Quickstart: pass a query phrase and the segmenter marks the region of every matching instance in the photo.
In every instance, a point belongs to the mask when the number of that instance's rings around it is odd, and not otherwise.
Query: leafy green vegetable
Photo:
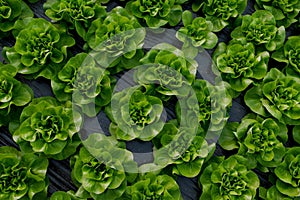
[[[197,112],[198,120],[200,127],[206,131],[210,130],[215,132],[219,131],[223,129],[228,118],[228,114],[227,111],[231,105],[232,100],[230,95],[227,91],[228,86],[226,84],[220,83],[214,86],[209,83],[208,81],[200,79],[196,79],[192,86],[193,90],[195,93],[198,101],[199,109]],[[176,112],[177,118],[180,122],[181,111],[181,107],[184,106],[192,110],[195,106],[193,101],[186,101],[182,103],[177,103],[176,108]]]
[[[242,119],[241,123],[232,122],[234,123],[227,125],[232,127],[225,128],[220,136],[219,143],[224,149],[228,150],[239,149],[238,154],[239,154],[251,160],[255,159],[261,166],[266,167],[275,167],[281,163],[282,159],[285,154],[285,149],[284,144],[288,138],[286,125],[278,122],[278,121],[271,118],[264,119],[259,116],[252,114],[248,114]]]
[[[195,78],[196,70],[198,65],[196,61],[188,57],[186,57],[182,51],[171,45],[166,43],[161,43],[154,46],[140,61],[142,66],[138,67],[134,75],[135,81],[141,85],[148,84],[152,84],[154,90],[159,93],[162,94],[161,98],[165,100],[169,100],[168,96],[173,95],[178,95],[185,96],[187,93],[186,86],[192,84]],[[154,85],[154,81],[160,85]]]
[[[199,0],[195,0],[193,3],[192,8],[194,12],[197,12],[201,7],[202,11],[206,17],[206,20],[211,21],[213,24],[213,31],[216,32],[220,31],[229,24],[232,19],[236,18],[243,13],[246,8],[247,4],[247,0],[221,0],[223,1],[217,0],[205,0],[203,1]]]
[[[203,129],[199,128],[197,134],[193,136],[190,129],[186,129],[180,128],[177,122],[173,120],[167,122],[162,130],[159,134],[154,140],[154,144],[156,148],[154,152],[154,162],[161,166],[167,165],[171,165],[172,173],[175,174],[187,177],[194,177],[199,174],[203,164],[205,160],[210,153],[211,149],[201,135],[203,133]]]
[[[33,13],[26,3],[24,1],[20,0],[1,0],[0,3],[0,32],[7,32],[12,30],[16,21],[27,17],[33,17]]]
[[[55,76],[62,66],[67,57],[67,47],[71,47],[75,44],[75,40],[70,36],[65,33],[63,29],[59,29],[49,22],[44,19],[40,18],[27,18],[22,21],[20,21],[18,26],[22,27],[16,38],[16,43],[12,48],[6,47],[3,49],[4,55],[7,61],[18,68],[18,72],[25,75],[30,75],[35,78],[41,76],[50,79]]]
[[[20,117],[20,125],[13,134],[13,139],[20,147],[23,152],[32,152],[44,155],[47,157],[62,160],[75,153],[76,149],[81,142],[81,141],[77,133],[79,130],[82,119],[81,115],[79,113],[72,109],[72,102],[67,102],[64,104],[60,104],[57,100],[52,97],[42,97],[31,100],[33,101],[26,107],[23,110]]]
[[[298,0],[289,0],[285,1],[281,0],[256,0],[256,9],[264,9],[269,11],[274,15],[277,25],[281,26],[282,25],[286,27],[286,28],[297,21],[296,17],[298,16],[300,9],[300,1]]]
[[[155,199],[176,200],[182,200],[181,194],[179,188],[179,187],[176,182],[173,178],[167,175],[157,175],[150,173],[147,174],[139,177],[139,179],[132,185],[127,187],[126,190],[126,195],[124,195],[123,199],[130,200],[151,199]]]
[[[274,51],[282,47],[286,36],[285,30],[284,26],[276,27],[276,21],[272,13],[266,10],[257,10],[251,15],[244,15],[242,18],[242,22],[241,26],[236,27],[231,33],[231,37],[235,39],[244,38],[249,42],[251,42],[256,45],[256,49],[266,49],[269,51]]]
[[[247,159],[237,155],[233,155],[226,159],[223,157],[216,157],[204,170],[200,177],[199,182],[202,188],[202,193],[199,200],[222,199],[256,199],[256,190],[258,189],[260,181],[255,173],[250,170],[254,167],[252,163],[247,160]]]
[[[250,84],[259,82],[257,80],[263,79],[267,72],[269,57],[269,52],[265,51],[256,54],[255,47],[252,43],[248,42],[244,39],[239,40],[231,40],[227,46],[224,42],[219,43],[213,55],[213,59],[219,72],[221,72],[222,79],[228,82],[233,90],[239,93],[245,90]]]
[[[273,185],[273,186],[268,189],[267,189],[260,187],[259,193],[260,198],[267,200],[269,199],[276,200],[292,200],[292,198],[289,197],[283,194],[278,191],[275,185]],[[293,199],[294,200],[299,200],[299,198],[293,198]]]
[[[92,21],[96,19],[105,17],[106,15],[105,7],[101,6],[102,0],[81,0],[77,1],[71,0],[47,0],[44,5],[45,14],[51,19],[55,22],[66,22],[69,29],[75,29],[79,36],[85,39],[86,33],[91,24]]]
[[[124,149],[118,148],[117,141],[98,133],[94,133],[89,136],[88,139],[83,142],[85,146],[81,148],[79,154],[75,155],[74,159],[71,163],[72,169],[72,177],[74,182],[79,188],[75,195],[81,198],[92,198],[96,200],[109,199],[117,199],[125,192],[127,185],[127,179],[131,177],[125,172],[136,172],[137,168],[133,158],[132,154]]]
[[[46,199],[47,196],[48,180],[46,176],[46,173],[48,165],[48,160],[45,158],[37,156],[33,154],[24,154],[16,150],[15,148],[7,146],[2,146],[0,149],[0,171],[1,175],[0,180],[1,185],[0,190],[0,199],[31,200],[35,200]]]
[[[11,122],[17,122],[21,111],[21,107],[29,103],[33,97],[33,92],[30,87],[22,83],[14,78],[17,73],[17,69],[11,65],[5,65],[0,63],[0,126],[7,125]]]
[[[112,94],[112,90],[111,86],[112,82],[108,72],[98,66],[91,56],[85,53],[80,53],[70,59],[63,68],[59,71],[57,76],[51,80],[51,85],[54,93],[56,97],[59,101],[73,101],[73,103],[81,107],[82,111],[89,116],[95,116],[99,112],[101,108],[109,103],[111,99]]]
[[[281,193],[286,195],[290,197],[299,197],[300,195],[300,169],[300,147],[293,147],[288,149],[282,162],[279,166],[275,168],[275,173],[278,178],[276,182],[276,187]]]
[[[110,125],[110,133],[118,139],[127,140],[131,140],[137,138],[144,141],[148,141],[155,137],[163,127],[163,122],[160,118],[163,110],[163,106],[162,101],[158,98],[154,96],[150,95],[143,91],[143,88],[131,87],[118,92],[113,95],[111,104],[113,117],[112,122]]]
[[[285,46],[281,48],[272,54],[272,58],[279,62],[281,62],[286,63],[286,67],[285,70],[287,74],[299,77],[300,73],[300,36],[290,36],[284,45]]]
[[[265,117],[272,116],[279,120],[279,121],[287,124],[288,125],[296,125],[300,123],[299,118],[300,120],[300,92],[298,88],[300,87],[300,79],[292,76],[285,75],[277,69],[272,68],[267,74],[262,83],[257,86],[253,87],[247,91],[244,98],[246,104],[252,111]]]
[[[98,63],[105,68],[109,67],[110,68],[114,67],[118,69],[108,69],[114,71],[115,73],[120,71],[134,67],[131,65],[134,59],[137,60],[143,56],[143,52],[141,48],[143,44],[146,32],[141,26],[135,17],[129,14],[124,8],[120,7],[115,7],[104,19],[100,18],[93,21],[86,35],[87,43],[95,52],[93,52],[95,58]]]
[[[135,16],[140,19],[147,24],[148,27],[154,28],[158,28],[167,24],[171,26],[175,26],[179,23],[181,19],[182,9],[181,4],[185,3],[188,0],[169,0],[165,1],[157,0],[130,0],[126,5],[126,9],[130,11]]]
[[[193,19],[192,14],[190,11],[184,11],[182,15],[182,19],[183,21],[184,27],[180,28],[176,34],[177,38],[184,43],[183,46],[183,51],[188,52],[187,56],[192,57],[196,57],[199,51],[203,50],[201,48],[210,49],[214,48],[218,41],[218,37],[212,32],[213,28],[213,26],[212,22],[208,21],[201,17],[197,17]]]

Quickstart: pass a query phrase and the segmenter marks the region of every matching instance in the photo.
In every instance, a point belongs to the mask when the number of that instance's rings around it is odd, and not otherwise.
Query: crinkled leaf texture
[[[67,48],[72,46],[75,44],[75,40],[71,36],[67,35],[64,29],[55,27],[53,24],[44,19],[40,18],[27,18],[20,20],[16,24],[16,44],[12,47],[6,47],[2,50],[5,58],[9,63],[18,68],[18,73],[24,74],[25,77],[32,78],[43,77],[50,79],[57,74],[67,58]]]
[[[258,85],[253,87],[247,91],[244,98],[246,104],[252,111],[265,117],[270,116],[274,117],[280,121],[288,125],[299,125],[300,123],[299,118],[300,120],[300,93],[298,89],[300,86],[300,79],[296,77],[285,75],[276,68],[272,68],[267,74],[262,83]]]
[[[33,154],[22,153],[12,147],[6,146],[2,146],[0,149],[0,168],[1,178],[0,178],[2,185],[0,189],[0,199],[26,199],[35,200],[46,199],[47,197],[48,180],[46,176],[47,169],[48,165],[48,160],[43,157],[39,157]]]
[[[20,118],[20,126],[14,131],[13,136],[14,141],[19,145],[22,151],[27,152],[33,152],[44,155],[47,157],[62,160],[67,158],[71,155],[74,154],[81,141],[79,137],[78,132],[82,122],[82,116],[75,110],[73,110],[71,102],[67,102],[63,104],[58,102],[54,97],[41,97],[39,98],[33,99],[31,103],[23,109]]]

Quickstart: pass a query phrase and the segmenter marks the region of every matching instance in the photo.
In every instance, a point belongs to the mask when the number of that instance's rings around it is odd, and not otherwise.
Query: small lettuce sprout
[[[22,0],[1,0],[0,3],[0,39],[2,33],[6,33],[12,30],[14,27],[16,21],[28,17],[33,17],[33,13],[26,3]]]
[[[109,103],[111,99],[112,94],[112,90],[111,86],[112,82],[108,72],[98,66],[91,56],[85,53],[80,53],[70,59],[63,68],[59,71],[57,76],[51,80],[51,85],[54,93],[56,97],[59,101],[72,101],[82,109],[82,112],[89,116],[95,116],[99,112],[101,108]]]
[[[14,141],[19,145],[22,151],[27,152],[32,152],[43,155],[47,157],[62,160],[67,158],[71,155],[74,154],[81,141],[78,134],[82,119],[81,115],[72,108],[72,102],[67,102],[62,104],[52,97],[42,97],[33,99],[31,103],[23,109],[20,118],[20,126],[14,131],[13,136]]]
[[[241,156],[235,155],[225,159],[222,157],[215,157],[210,163],[204,170],[200,177],[199,182],[202,189],[202,193],[199,200],[227,199],[247,199],[251,200],[256,199],[256,193],[260,183],[258,176],[251,170],[255,165],[251,162]]]
[[[238,149],[238,154],[243,156],[251,160],[256,160],[259,164],[260,170],[267,170],[266,168],[278,166],[281,162],[283,157],[285,154],[285,149],[284,144],[288,138],[286,125],[278,122],[277,120],[270,118],[265,119],[257,115],[253,114],[248,114],[242,119],[240,123],[236,122],[229,123],[222,133],[219,139],[219,143],[223,149],[229,150]]]
[[[258,53],[256,53],[254,44],[249,42],[244,39],[240,40],[231,40],[227,46],[224,42],[220,43],[214,52],[213,59],[216,65],[218,71],[217,72],[221,74],[223,80],[229,83],[232,89],[237,93],[239,93],[247,89],[249,85],[257,83],[260,80],[264,78],[267,72],[269,57],[269,52],[265,51]]]
[[[0,126],[7,125],[11,122],[18,122],[20,113],[21,113],[22,107],[29,103],[33,97],[33,92],[31,88],[27,85],[22,83],[14,78],[17,73],[17,69],[11,65],[5,65],[0,63]]]
[[[121,7],[115,7],[104,19],[100,18],[93,21],[87,33],[86,37],[88,46],[94,51],[93,53],[95,58],[100,65],[116,73],[121,71],[127,69],[134,67],[133,60],[138,61],[143,55],[142,47],[146,33],[145,29],[141,27],[141,26],[135,17],[129,14],[128,11]],[[116,67],[113,69],[109,68]]]
[[[21,30],[16,37],[16,42],[14,46],[10,48],[6,46],[3,50],[4,56],[9,63],[17,67],[19,73],[26,75],[31,78],[36,78],[41,76],[50,79],[57,74],[63,65],[67,58],[67,48],[72,46],[75,44],[75,40],[70,36],[65,33],[63,29],[59,29],[49,22],[44,19],[40,18],[27,18],[19,22],[19,26]]]
[[[106,14],[105,7],[101,6],[101,0],[81,0],[77,1],[71,0],[47,0],[43,5],[46,15],[55,22],[66,22],[67,26],[71,29],[75,29],[78,35],[85,39],[86,33],[91,24],[92,21],[99,18],[103,18]]]
[[[300,79],[292,76],[285,75],[276,68],[272,68],[267,74],[262,83],[258,85],[253,87],[247,91],[244,97],[246,105],[254,112],[261,115],[265,117],[272,116],[281,122],[290,125],[296,125],[300,124],[300,90],[299,92],[300,84]]]
[[[12,147],[6,146],[2,146],[0,149],[0,175],[1,173],[0,181],[1,185],[0,190],[0,199],[4,199],[11,200],[9,199],[20,200],[35,200],[46,199],[47,197],[48,180],[46,176],[47,169],[48,165],[48,160],[43,157],[39,157],[33,154],[25,154],[20,152]]]
[[[284,46],[272,54],[272,58],[279,62],[281,62],[286,63],[286,67],[285,70],[286,74],[288,74],[293,76],[300,77],[300,36],[290,36],[285,43]]]
[[[150,95],[143,91],[143,88],[139,88],[131,87],[133,88],[126,89],[113,95],[111,104],[112,108],[112,115],[113,117],[112,122],[110,125],[110,133],[118,139],[124,140],[128,141],[137,138],[144,141],[149,141],[155,137],[163,127],[163,122],[161,116],[163,109],[163,105],[161,100],[157,97]]]
[[[279,26],[283,25],[286,29],[288,27],[297,21],[296,17],[298,16],[300,9],[300,1],[298,0],[289,0],[285,1],[281,0],[256,0],[256,6],[255,4],[256,9],[264,9],[269,11],[274,15],[277,25]]]
[[[235,39],[246,38],[247,42],[251,42],[255,45],[257,49],[267,50],[270,51],[274,51],[282,47],[285,40],[286,35],[284,26],[276,27],[276,21],[272,13],[266,10],[257,10],[251,15],[244,15],[242,18],[242,24],[236,28],[231,32],[231,37]]]
[[[199,0],[195,0],[193,3],[192,8],[194,12],[196,12],[202,8],[202,11],[206,17],[206,20],[211,21],[213,24],[213,31],[216,32],[220,31],[224,28],[229,25],[231,20],[238,17],[243,13],[246,8],[247,4],[247,0],[221,0],[223,1],[217,0],[205,0],[203,1]]]
[[[293,148],[288,148],[283,161],[279,166],[275,168],[275,173],[278,178],[276,182],[276,187],[280,193],[281,193],[290,197],[299,197],[300,195],[300,147],[291,147]]]
[[[171,26],[175,26],[179,23],[181,19],[182,9],[181,4],[185,3],[188,0],[169,0],[165,1],[157,0],[130,0],[126,5],[126,9],[130,11],[135,16],[140,19],[147,24],[148,27],[154,28],[158,28],[167,24]]]

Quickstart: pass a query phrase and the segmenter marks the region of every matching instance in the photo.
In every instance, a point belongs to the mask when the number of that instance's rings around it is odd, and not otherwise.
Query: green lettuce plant
[[[0,180],[1,185],[0,190],[0,199],[29,200],[35,200],[46,199],[47,197],[48,180],[46,176],[47,169],[48,165],[48,160],[43,157],[39,157],[33,154],[25,154],[20,152],[14,148],[9,146],[2,146],[0,149],[0,171],[1,175]]]
[[[21,111],[22,107],[29,103],[33,97],[33,92],[31,88],[27,85],[18,81],[15,77],[17,73],[17,69],[11,65],[5,65],[0,63],[0,126],[7,125],[11,122],[17,122]]]
[[[142,66],[138,67],[134,74],[134,80],[138,83],[142,85],[147,84],[151,84],[154,90],[160,94],[162,94],[160,99],[168,100],[171,95],[176,95],[185,96],[187,93],[186,86],[192,84],[195,78],[196,70],[198,65],[196,61],[184,55],[183,51],[182,51],[171,45],[166,43],[161,43],[154,46],[140,61]],[[154,85],[154,82],[158,84],[159,85]]]
[[[282,47],[285,40],[286,35],[284,26],[277,27],[275,18],[272,13],[266,10],[258,10],[250,15],[243,15],[242,20],[241,26],[236,27],[231,33],[231,37],[235,39],[244,38],[249,42],[252,42],[256,47],[256,49],[260,49],[264,50],[265,49],[269,51],[274,51]]]
[[[279,62],[282,62],[286,64],[285,71],[287,74],[299,77],[300,73],[300,36],[289,36],[283,47],[278,50],[272,54],[272,58]]]
[[[130,0],[126,5],[126,9],[130,11],[133,15],[145,22],[148,27],[154,28],[158,28],[167,24],[171,26],[175,26],[179,23],[181,19],[182,9],[181,4],[185,3],[188,0],[166,0],[168,1],[154,0],[151,1],[147,0]]]
[[[287,149],[284,159],[280,165],[276,167],[274,171],[276,176],[278,177],[278,178],[276,182],[276,187],[280,193],[281,193],[288,196],[293,198],[298,197],[300,196],[300,169],[300,147],[292,147]]]
[[[255,4],[256,9],[264,9],[269,11],[274,15],[277,25],[280,26],[282,25],[286,27],[286,28],[297,21],[296,17],[298,16],[300,9],[300,1],[298,0],[289,0],[285,1],[279,0],[272,0],[274,1],[268,0],[256,0],[256,6]]]
[[[93,21],[86,35],[87,43],[90,48],[95,51],[94,56],[98,63],[111,71],[116,73],[124,69],[128,69],[134,67],[134,63],[138,61],[143,55],[141,48],[143,44],[146,32],[141,26],[135,17],[129,14],[128,11],[121,7],[116,7],[109,12],[107,16],[103,19],[99,18]],[[113,69],[109,68],[116,67]]]
[[[24,1],[20,0],[1,0],[0,3],[0,35],[2,31],[4,33],[12,30],[16,21],[27,17],[33,17],[33,13],[26,3]]]
[[[56,77],[51,80],[51,84],[53,92],[56,97],[59,101],[70,101],[72,100],[74,104],[79,106],[82,110],[82,112],[89,116],[95,116],[99,112],[101,108],[109,103],[111,99],[112,94],[112,90],[111,86],[112,82],[108,72],[102,68],[99,67],[93,59],[92,57],[85,53],[79,53],[70,59],[62,69],[58,73]]]
[[[41,97],[39,98],[33,99],[31,103],[23,109],[20,118],[20,125],[13,133],[13,139],[20,147],[23,152],[32,152],[43,155],[47,157],[62,160],[67,158],[74,153],[81,142],[78,133],[82,119],[81,115],[72,108],[72,102],[67,102],[63,104],[58,102],[54,97]]]
[[[45,13],[49,18],[55,22],[61,22],[59,23],[65,22],[69,29],[75,29],[79,36],[85,39],[86,33],[91,24],[92,21],[96,19],[105,17],[106,15],[105,7],[101,6],[102,0],[87,0],[89,1],[81,0],[77,1],[71,0],[47,0],[43,6]]]
[[[288,125],[296,125],[300,123],[299,118],[300,120],[300,93],[298,88],[300,87],[300,79],[296,77],[285,75],[276,68],[272,68],[267,74],[262,83],[258,85],[253,87],[247,91],[244,97],[246,105],[254,112],[261,115],[265,117],[272,116],[282,122]]]
[[[213,59],[216,65],[217,71],[219,74],[221,71],[221,76],[224,81],[228,82],[233,90],[237,93],[239,93],[245,90],[252,84],[259,82],[259,80],[263,79],[267,72],[269,57],[269,53],[266,51],[256,53],[254,43],[248,42],[244,39],[240,40],[231,40],[227,46],[224,42],[219,43],[216,49],[213,54]]]
[[[232,20],[238,17],[243,13],[246,8],[247,4],[247,0],[221,0],[223,1],[217,0],[205,0],[203,1],[199,0],[195,0],[193,3],[192,8],[194,12],[196,12],[201,9],[204,14],[206,18],[206,20],[211,21],[213,24],[213,31],[216,32],[220,31],[224,28],[229,25]]]
[[[248,114],[242,119],[240,123],[236,122],[229,123],[222,133],[219,139],[219,143],[223,149],[229,150],[238,149],[238,154],[242,155],[250,160],[256,160],[260,164],[259,168],[263,171],[267,171],[266,167],[276,167],[281,163],[282,159],[285,154],[285,148],[284,143],[287,142],[288,137],[287,132],[288,131],[286,125],[278,122],[278,121],[271,118],[267,118],[265,119],[257,115],[253,114]]]
[[[177,31],[176,36],[178,39],[184,43],[182,48],[186,55],[190,57],[196,57],[199,50],[200,52],[203,48],[207,49],[211,49],[215,47],[218,41],[218,37],[212,32],[213,28],[213,26],[212,22],[206,20],[205,18],[201,17],[197,17],[193,19],[192,13],[189,11],[184,11],[182,15],[183,27],[182,27]]]
[[[118,199],[122,196],[126,189],[128,181],[132,182],[136,176],[131,173],[136,173],[137,167],[136,163],[133,160],[133,156],[129,151],[122,149],[120,144],[116,140],[99,133],[94,133],[88,136],[87,140],[83,141],[84,147],[81,148],[79,153],[71,160],[72,174],[73,182],[79,187],[75,195],[75,196],[86,199],[91,198],[96,200],[109,199]]]
[[[163,122],[161,116],[163,109],[163,105],[161,100],[157,97],[151,95],[144,91],[143,92],[143,88],[132,87],[132,88],[125,89],[120,92],[115,93],[112,98],[111,107],[112,107],[110,116],[112,116],[112,122],[110,125],[110,133],[118,139],[124,140],[128,141],[137,138],[144,141],[148,141],[155,137],[163,127]]]
[[[258,176],[251,170],[256,166],[251,162],[242,156],[234,155],[226,159],[222,156],[223,157],[215,157],[204,170],[200,177],[199,182],[202,189],[202,193],[199,200],[222,199],[256,199],[256,193],[260,183]]]
[[[221,83],[214,85],[210,84],[208,81],[201,79],[196,79],[192,86],[193,90],[194,91],[198,101],[197,104],[199,106],[199,110],[196,110],[197,114],[198,120],[197,120],[201,128],[206,132],[209,130],[212,131],[217,132],[223,129],[228,118],[228,111],[231,106],[232,99],[228,91],[228,85],[225,83]],[[176,112],[177,118],[180,122],[182,108],[186,109],[187,108],[192,110],[196,108],[195,106],[195,102],[190,100],[180,103],[176,103]]]
[[[176,120],[171,120],[165,124],[162,130],[159,134],[154,140],[154,163],[160,166],[164,166],[169,165],[172,171],[172,174],[174,174],[191,178],[197,176],[200,172],[201,169],[204,162],[207,158],[212,149],[208,145],[208,144],[201,135],[204,129],[198,128],[196,135],[192,135],[192,130],[187,128],[180,128]]]
[[[57,74],[58,71],[60,70],[67,58],[67,48],[72,46],[75,44],[75,40],[70,36],[65,33],[64,29],[57,28],[52,24],[44,19],[40,18],[27,18],[19,22],[18,26],[20,30],[16,37],[16,44],[12,47],[5,47],[3,50],[4,56],[7,61],[18,68],[18,72],[28,77],[36,78],[40,76],[50,79]]]
[[[176,182],[173,178],[167,175],[158,175],[151,173],[149,173],[145,175],[141,175],[137,181],[133,184],[132,185],[127,187],[126,190],[126,194],[121,199],[130,200],[151,199],[182,200],[182,199],[178,184]]]

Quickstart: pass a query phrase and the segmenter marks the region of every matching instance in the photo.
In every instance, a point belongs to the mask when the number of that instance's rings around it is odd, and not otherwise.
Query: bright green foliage
[[[285,156],[283,161],[282,162],[279,166],[275,168],[275,173],[278,178],[276,182],[276,187],[278,191],[290,197],[299,197],[300,195],[300,147],[291,147],[293,148],[288,148],[288,149]]]
[[[16,150],[15,148],[7,146],[2,146],[0,149],[0,175],[1,173],[0,182],[0,199],[11,200],[37,200],[46,199],[47,193],[48,184],[48,180],[46,177],[46,173],[48,165],[48,160],[45,158],[37,156],[33,154],[24,154]]]
[[[129,14],[124,8],[120,7],[115,7],[104,19],[100,18],[93,21],[86,35],[87,43],[94,51],[94,56],[97,62],[102,66],[106,68],[116,67],[118,69],[112,69],[115,73],[126,69],[134,67],[133,60],[138,60],[143,54],[141,49],[143,44],[146,32],[141,26],[135,17]],[[116,65],[120,63],[117,67]]]
[[[79,36],[85,39],[86,34],[87,30],[90,26],[92,21],[96,19],[105,17],[106,15],[105,7],[101,6],[102,1],[100,0],[61,0],[47,0],[44,5],[45,14],[51,19],[55,22],[66,22],[69,29],[75,29]]]
[[[62,66],[67,57],[67,48],[72,46],[75,44],[75,40],[71,37],[66,34],[63,29],[59,29],[49,22],[44,19],[40,18],[27,18],[22,21],[19,21],[18,27],[21,29],[16,38],[16,43],[12,48],[6,47],[3,49],[6,60],[10,63],[18,68],[18,72],[25,75],[30,75],[35,78],[41,76],[50,79],[54,77]]]
[[[3,32],[7,32],[12,30],[16,21],[22,19],[26,17],[33,17],[33,14],[31,10],[23,0],[1,0],[0,3],[0,33]]]
[[[23,152],[32,152],[44,155],[47,157],[59,160],[65,159],[75,153],[76,149],[81,142],[81,141],[77,133],[79,129],[82,119],[80,114],[73,110],[71,102],[67,102],[64,104],[60,104],[57,100],[52,97],[41,97],[35,99],[26,107],[23,110],[20,117],[20,124],[13,134],[13,139],[20,147]]]
[[[282,25],[286,27],[286,28],[297,21],[296,17],[298,16],[300,9],[300,1],[298,0],[256,0],[256,9],[264,9],[269,11],[274,15],[277,25],[280,26]]]
[[[213,55],[213,59],[216,65],[218,72],[221,72],[222,79],[230,84],[231,88],[238,93],[244,91],[250,84],[257,83],[261,79],[263,79],[267,72],[269,57],[269,52],[265,51],[256,54],[255,47],[252,43],[248,42],[244,39],[240,40],[231,40],[228,45],[222,42],[218,46]]]
[[[276,120],[269,118],[265,119],[260,117],[253,114],[248,114],[242,119],[241,123],[234,122],[227,125],[227,126],[223,131],[219,140],[219,143],[224,149],[229,150],[238,149],[238,154],[242,155],[250,160],[255,160],[261,165],[258,167],[276,167],[281,163],[282,159],[285,154],[285,149],[284,144],[288,138],[286,125],[280,123]]]
[[[299,92],[300,84],[300,79],[292,76],[285,75],[277,69],[272,68],[267,74],[262,83],[257,86],[253,87],[246,92],[245,97],[245,103],[252,111],[265,117],[269,116],[273,116],[281,122],[285,123],[288,125],[295,125],[300,123],[300,90]]]
[[[279,62],[283,62],[286,63],[286,70],[285,68],[286,73],[293,76],[300,77],[300,36],[290,36],[286,42],[285,41],[284,47],[281,48],[272,54],[272,58]]]
[[[130,152],[124,149],[118,148],[118,144],[116,140],[99,133],[96,133],[89,136],[87,140],[83,142],[85,146],[81,148],[79,154],[75,156],[71,163],[72,169],[72,177],[74,182],[79,188],[75,195],[78,197],[86,199],[91,198],[98,200],[108,199],[112,200],[117,199],[125,192],[127,185],[127,181],[128,179],[136,176],[130,176],[125,172],[137,172],[137,167]]]
[[[213,31],[216,32],[220,31],[229,24],[232,19],[236,18],[242,14],[246,8],[247,2],[247,0],[198,0],[194,0],[192,8],[194,12],[198,11],[202,7],[202,11],[206,17],[206,20],[211,21],[213,24]]]
[[[163,106],[162,101],[158,98],[149,94],[143,91],[143,88],[131,87],[133,88],[125,89],[120,92],[115,93],[112,98],[111,106],[112,111],[111,116],[113,117],[112,122],[110,126],[110,133],[118,139],[127,140],[125,141],[131,140],[137,138],[144,141],[148,141],[155,137],[163,127],[163,122],[160,118],[163,110]]]
[[[237,155],[233,155],[226,159],[223,157],[218,157],[214,158],[208,166],[204,170],[200,177],[199,182],[202,189],[202,193],[199,200],[216,200],[239,199],[250,199],[248,200],[256,199],[256,192],[259,186],[260,182],[257,176],[251,169],[254,167],[252,163],[247,160],[247,159]]]
[[[181,194],[179,188],[179,187],[176,182],[173,178],[167,175],[157,175],[149,173],[147,174],[139,177],[139,179],[132,185],[126,188],[126,195],[124,195],[123,199],[126,200],[131,200],[152,199],[175,200],[182,200]]]
[[[261,48],[270,51],[274,51],[282,47],[286,36],[284,26],[276,27],[276,21],[274,17],[271,12],[264,10],[259,10],[250,15],[244,15],[242,18],[242,22],[241,26],[236,27],[231,33],[231,37],[235,39],[246,38],[247,42],[251,42],[255,45],[257,49]]]
[[[184,128],[180,127],[176,121],[172,120],[164,124],[164,127],[157,137],[154,140],[154,144],[156,148],[154,152],[154,162],[160,166],[171,165],[172,173],[175,174],[187,177],[194,177],[199,174],[203,164],[205,160],[209,154],[211,150],[207,143],[200,134],[203,134],[203,129],[199,128],[196,135],[192,135],[192,129]]]
[[[168,0],[164,1],[158,0],[130,0],[126,5],[126,9],[130,11],[136,17],[141,19],[141,21],[145,22],[148,27],[154,28],[158,28],[167,24],[171,26],[175,26],[179,23],[181,19],[182,9],[181,4],[185,3],[188,0]]]
[[[17,73],[17,69],[11,65],[5,65],[0,63],[0,126],[7,125],[11,122],[19,121],[18,120],[21,109],[20,107],[24,106],[30,102],[33,97],[33,92],[31,88],[25,84],[22,83],[14,78]]]
[[[74,104],[79,106],[86,115],[91,116],[95,116],[99,112],[101,108],[109,103],[111,99],[112,93],[111,83],[111,79],[108,72],[98,66],[91,56],[85,53],[80,53],[70,59],[63,68],[59,71],[57,76],[51,80],[51,85],[54,93],[56,97],[59,101],[65,101],[72,100]]]
[[[197,17],[193,19],[192,14],[190,11],[185,11],[182,15],[182,19],[184,26],[177,31],[176,36],[177,38],[184,43],[182,48],[186,55],[190,57],[194,57],[197,56],[198,52],[202,50],[202,48],[209,49],[210,49],[214,48],[218,41],[218,37],[212,32],[213,28],[213,26],[212,22],[208,21],[204,18],[200,17]]]

